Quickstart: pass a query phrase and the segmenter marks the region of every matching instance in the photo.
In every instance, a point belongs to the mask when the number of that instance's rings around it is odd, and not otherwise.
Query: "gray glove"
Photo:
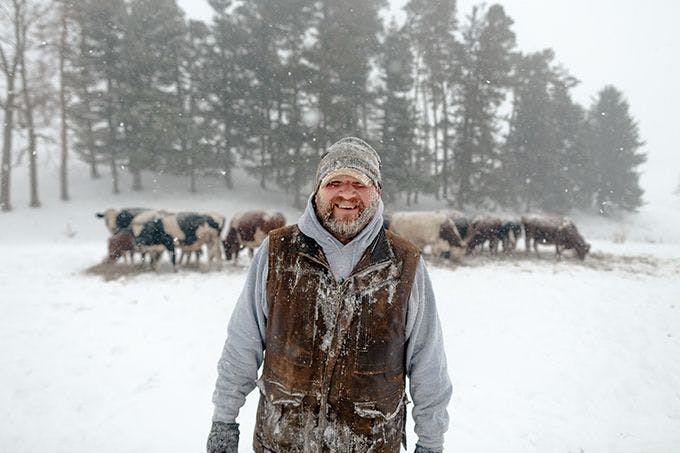
[[[414,453],[442,453],[443,449],[431,449],[417,445],[414,451]]]
[[[207,453],[238,453],[239,428],[239,423],[226,423],[217,421],[212,423],[211,431],[210,431],[207,442]]]

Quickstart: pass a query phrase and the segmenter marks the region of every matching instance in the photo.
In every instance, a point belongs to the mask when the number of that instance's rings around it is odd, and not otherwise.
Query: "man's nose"
[[[340,184],[338,193],[341,195],[347,196],[348,197],[352,196],[356,192],[356,188],[354,186],[351,182],[345,182],[345,183]]]

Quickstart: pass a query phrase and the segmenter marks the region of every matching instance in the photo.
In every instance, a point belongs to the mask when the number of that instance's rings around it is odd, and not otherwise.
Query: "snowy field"
[[[212,410],[211,395],[228,319],[244,280],[248,257],[217,270],[193,266],[172,273],[166,261],[158,273],[120,267],[121,274],[96,272],[105,254],[107,230],[94,213],[109,207],[136,206],[220,211],[228,217],[235,211],[256,207],[283,209],[291,222],[299,215],[286,196],[238,180],[239,189],[231,193],[218,184],[204,187],[192,198],[182,186],[158,179],[142,193],[130,193],[124,181],[122,195],[109,195],[109,181],[82,181],[74,174],[71,203],[57,202],[56,183],[41,188],[43,209],[26,209],[23,182],[16,183],[13,213],[0,213],[0,251],[4,264],[0,277],[0,452],[186,453],[204,451]],[[451,425],[446,437],[446,452],[680,452],[680,199],[661,205],[647,205],[638,214],[611,221],[589,216],[573,216],[593,250],[583,263],[569,256],[558,262],[549,246],[538,257],[525,254],[521,242],[518,253],[509,257],[473,256],[457,267],[441,261],[429,265],[438,300],[454,393],[450,407]],[[252,393],[241,413],[241,451],[249,452],[257,395]],[[409,452],[416,438],[409,432]]]

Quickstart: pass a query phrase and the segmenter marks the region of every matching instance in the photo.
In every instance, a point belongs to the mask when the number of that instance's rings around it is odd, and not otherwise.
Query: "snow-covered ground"
[[[44,169],[44,177],[56,182],[41,187],[44,208],[28,209],[20,173],[14,177],[14,211],[0,214],[0,254],[3,264],[0,280],[0,452],[203,452],[212,412],[211,396],[227,322],[243,281],[248,258],[243,255],[238,266],[226,265],[220,270],[190,267],[173,274],[165,264],[158,273],[133,271],[114,279],[95,271],[105,254],[107,230],[94,213],[109,207],[134,206],[222,211],[228,218],[234,211],[257,207],[282,209],[292,222],[300,213],[291,207],[288,195],[260,189],[240,176],[235,191],[227,191],[218,183],[204,181],[197,196],[188,195],[185,182],[160,177],[142,193],[129,192],[125,181],[122,194],[114,196],[106,179],[93,182],[78,174],[72,175],[72,202],[57,202],[57,172]],[[677,452],[680,445],[680,199],[661,205],[647,205],[637,214],[612,221],[585,215],[573,217],[586,238],[592,243],[592,252],[583,263],[572,258],[555,261],[552,248],[546,247],[538,258],[521,251],[510,257],[473,256],[457,267],[437,261],[429,266],[438,301],[454,394],[450,407],[451,425],[445,439],[447,452]],[[249,451],[257,397],[254,391],[241,412],[241,451]],[[409,452],[416,438],[409,432]]]

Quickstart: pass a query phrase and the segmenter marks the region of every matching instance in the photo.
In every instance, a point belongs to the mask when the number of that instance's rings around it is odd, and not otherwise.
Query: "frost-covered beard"
[[[328,202],[324,202],[317,193],[315,197],[315,207],[316,213],[323,227],[330,232],[341,241],[348,241],[355,237],[371,220],[377,211],[379,203],[379,194],[376,192],[372,194],[367,206],[358,198],[353,198],[348,200],[338,197],[333,198]],[[357,204],[359,208],[359,216],[353,220],[346,220],[333,218],[333,206],[342,201],[346,201]]]

